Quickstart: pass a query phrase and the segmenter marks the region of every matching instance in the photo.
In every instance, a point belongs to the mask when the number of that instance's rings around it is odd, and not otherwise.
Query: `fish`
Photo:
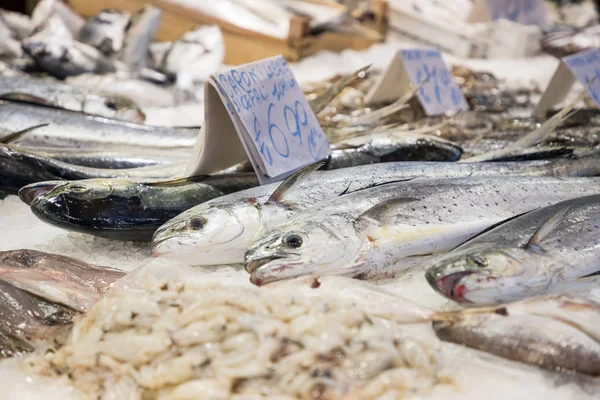
[[[0,61],[0,77],[12,77],[23,78],[28,76],[28,75],[17,68],[14,67],[10,64],[8,64],[2,61]]]
[[[114,148],[123,149],[127,147],[146,148],[166,148],[173,149],[192,148],[199,132],[194,129],[188,129],[157,127],[116,120],[94,116],[90,116],[75,112],[28,104],[6,102],[0,102],[0,129],[9,132],[21,131],[26,128],[43,124],[47,125],[35,130],[12,144],[22,146],[100,148],[107,150]]]
[[[350,74],[342,76],[334,82],[325,90],[320,95],[309,101],[309,104],[315,115],[319,114],[329,103],[347,87],[358,79],[362,79],[371,65],[365,66]]]
[[[85,20],[78,14],[62,1],[58,0],[40,0],[37,4],[32,13],[31,20],[34,27],[38,27],[46,21],[54,16],[59,17],[67,27],[71,36],[74,37],[78,37],[80,31],[85,24]]]
[[[491,163],[403,162],[367,165],[337,170],[311,172],[314,168],[297,172],[284,182],[265,185],[215,199],[192,208],[167,222],[156,231],[153,241],[153,255],[178,257],[195,264],[243,263],[245,252],[253,238],[284,222],[294,214],[349,192],[390,181],[421,177],[442,178],[477,176],[531,175],[548,176],[593,175],[600,173],[600,166],[596,150],[581,158],[522,162]]]
[[[222,195],[258,185],[256,176],[251,174],[191,178],[160,182],[139,181],[128,179],[97,179],[68,182],[40,182],[20,188],[19,195],[24,202],[30,205],[32,212],[42,221],[61,228],[114,240],[147,242],[151,240],[154,233],[163,223],[192,207]]]
[[[98,50],[92,46],[72,40],[60,40],[52,36],[44,36],[36,35],[26,39],[22,43],[22,47],[25,53],[34,59],[38,65],[50,74],[60,79],[85,73],[109,73],[117,71],[117,65]]]
[[[600,336],[597,324],[600,320],[600,304],[584,298],[565,296],[542,296],[532,298],[525,301],[494,307],[483,307],[434,315],[432,325],[438,337],[443,340],[460,344],[513,360],[541,367],[552,371],[575,372],[596,377],[600,375]]]
[[[116,281],[125,275],[125,273],[108,267],[98,267],[70,257],[27,249],[0,251],[0,282],[4,282],[53,303],[61,305],[82,313],[87,312]]]
[[[118,57],[129,69],[134,70],[148,67],[150,65],[149,50],[149,46],[157,31],[160,25],[162,13],[159,8],[148,5],[142,8],[132,15],[130,23],[126,32],[123,46]]]
[[[13,37],[18,40],[22,40],[31,35],[34,28],[33,24],[31,20],[28,15],[17,12],[6,10],[0,10],[0,22],[5,26],[10,29]]]
[[[324,160],[324,163],[319,170],[331,170],[385,162],[414,161],[458,161],[462,154],[462,148],[458,145],[449,141],[431,135],[415,134],[408,132],[383,131],[378,133],[355,137],[331,144],[332,152],[330,156]],[[232,171],[243,172],[249,172],[254,170],[249,162],[245,162],[232,167]]]
[[[462,154],[462,148],[458,145],[446,140],[429,135],[414,135],[410,134],[396,135],[392,133],[383,132],[378,134],[357,137],[332,144],[333,151],[327,160],[323,168],[328,170],[384,162],[411,161],[458,161]]]
[[[73,318],[80,313],[61,305],[53,303],[18,288],[4,281],[0,280],[0,324],[0,358],[16,357],[33,351],[39,346],[50,344],[54,346],[64,344],[71,329]]]
[[[105,9],[90,17],[80,31],[78,36],[78,40],[96,48],[106,55],[118,53],[123,47],[127,27],[130,22],[131,16],[129,12],[123,11],[116,9]]]
[[[198,83],[206,81],[222,65],[225,54],[224,40],[220,28],[215,25],[213,26],[201,26],[185,33],[177,41],[173,42],[163,55],[162,59],[154,61],[158,70],[164,72],[166,75],[177,79],[178,85],[182,75],[186,75],[185,79],[189,80],[190,83]]]
[[[600,251],[596,237],[600,228],[600,196],[594,195],[566,201],[551,205],[507,221],[463,244],[437,260],[427,269],[426,277],[433,288],[443,295],[459,303],[482,305],[490,305],[509,302],[533,296],[547,294],[556,285],[598,272],[600,268]]]
[[[108,118],[113,118],[127,121],[140,123],[144,121],[145,115],[133,102],[125,97],[105,94],[100,90],[86,90],[62,84],[39,79],[0,76],[0,99],[16,101],[60,108]]]
[[[141,107],[168,107],[176,105],[173,90],[169,88],[126,74],[117,72],[113,74],[84,74],[67,78],[66,83],[70,85],[88,89],[95,90],[100,87],[103,92],[115,96],[124,97],[130,99],[137,105]]]
[[[418,178],[401,182],[385,184],[347,194],[298,213],[282,224],[254,239],[245,254],[245,268],[251,275],[251,282],[258,285],[299,276],[343,275],[363,279],[370,279],[392,276],[414,265],[421,256],[446,252],[491,226],[506,219],[540,207],[577,197],[600,193],[600,178],[582,178],[516,177],[503,176],[499,177],[476,177],[445,179],[426,179]]]
[[[170,149],[164,150],[156,149],[132,148],[104,150],[100,149],[89,149],[58,147],[31,147],[21,146],[18,148],[40,156],[52,158],[65,163],[80,166],[102,169],[126,169],[142,167],[160,164],[166,164],[189,158],[192,150],[174,150]]]
[[[21,187],[36,182],[52,180],[76,180],[96,178],[126,178],[169,179],[182,176],[185,170],[186,161],[128,169],[105,169],[84,167],[65,163],[60,161],[6,145],[0,145],[0,191],[16,194]]]

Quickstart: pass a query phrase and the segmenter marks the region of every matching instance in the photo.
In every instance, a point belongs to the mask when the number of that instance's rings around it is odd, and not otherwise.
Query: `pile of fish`
[[[0,10],[0,98],[61,108],[109,118],[114,118],[134,122],[143,122],[145,117],[140,107],[161,107],[202,100],[201,84],[222,65],[224,57],[224,44],[220,29],[215,26],[201,26],[186,33],[176,42],[152,42],[161,21],[161,9],[148,5],[134,14],[114,9],[103,10],[86,21],[59,0],[41,0],[31,16]]]

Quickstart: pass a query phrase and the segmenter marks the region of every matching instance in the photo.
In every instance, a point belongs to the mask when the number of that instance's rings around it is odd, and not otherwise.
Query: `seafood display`
[[[43,400],[247,400],[442,400],[597,400],[600,394],[600,82],[597,32],[600,20],[591,2],[517,2],[492,10],[492,2],[284,0],[216,0],[210,3],[170,0],[106,7],[74,1],[39,0],[27,14],[0,9],[0,239],[0,398]],[[243,65],[231,60],[244,52],[262,60]],[[361,51],[376,36],[387,41]]]

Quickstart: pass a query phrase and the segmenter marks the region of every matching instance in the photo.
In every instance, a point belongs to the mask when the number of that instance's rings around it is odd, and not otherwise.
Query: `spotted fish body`
[[[365,278],[371,278],[395,273],[390,267],[401,268],[412,265],[410,261],[422,256],[445,252],[493,225],[511,217],[564,200],[600,192],[599,178],[571,178],[567,179],[524,177],[476,177],[452,179],[420,179],[384,185],[343,196],[297,214],[285,223],[268,232],[251,244],[246,254],[246,266],[254,283],[261,284],[297,276],[336,274]]]
[[[218,198],[192,208],[166,223],[156,231],[153,241],[153,252],[156,256],[167,255],[189,260],[195,264],[240,263],[244,261],[244,254],[251,241],[271,228],[279,225],[298,212],[348,193],[376,184],[420,177],[439,178],[518,175],[553,176],[594,175],[599,172],[599,161],[594,154],[575,160],[551,160],[527,162],[485,163],[403,162],[378,164],[328,171],[318,171],[308,175],[296,183],[275,200],[268,201],[280,184],[265,185]]]
[[[457,248],[440,259],[427,270],[427,278],[434,288],[444,295],[458,302],[481,304],[497,304],[548,293],[556,286],[600,270],[600,245],[597,237],[600,232],[600,196],[594,195],[554,204],[507,222]]]

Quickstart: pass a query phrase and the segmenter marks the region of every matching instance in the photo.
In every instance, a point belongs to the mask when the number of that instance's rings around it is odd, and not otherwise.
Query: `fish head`
[[[516,247],[504,249],[500,248],[474,251],[443,257],[427,270],[426,277],[433,288],[443,295],[459,303],[483,305],[492,305],[514,301],[537,294],[549,285],[552,278],[547,267],[550,260],[542,255],[534,253],[525,249]]]
[[[29,205],[38,197],[44,195],[54,189],[62,185],[68,184],[64,181],[44,181],[42,182],[38,182],[27,185],[21,188],[18,193],[19,198],[25,203]]]
[[[68,41],[54,40],[50,37],[41,37],[37,35],[22,42],[22,47],[24,51],[46,69],[60,78],[73,74],[73,71],[78,69],[74,62],[70,49],[68,45]]]
[[[196,206],[186,211],[162,225],[154,234],[152,251],[155,257],[167,256],[186,261],[194,265],[205,265],[235,263],[242,263],[244,259],[244,254],[251,240],[254,236],[263,232],[265,228],[266,220],[277,222],[285,220],[289,211],[277,206],[262,205],[255,198],[235,199],[218,198]]]
[[[357,234],[351,221],[341,215],[334,215],[324,219],[320,219],[310,216],[306,219],[296,218],[269,231],[250,245],[245,255],[245,270],[251,274],[250,281],[258,286],[300,276],[343,275],[354,275],[356,267],[364,261],[363,251],[365,247],[365,241]]]

